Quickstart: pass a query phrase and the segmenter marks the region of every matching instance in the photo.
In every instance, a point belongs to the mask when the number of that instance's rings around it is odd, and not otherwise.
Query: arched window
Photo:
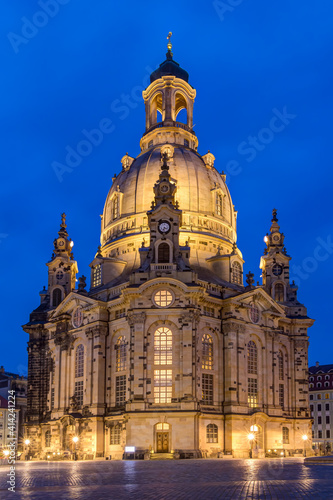
[[[45,433],[45,447],[50,447],[51,445],[51,431],[49,430],[48,429]]]
[[[216,214],[220,216],[222,215],[223,205],[223,197],[221,193],[216,193]]]
[[[126,339],[124,336],[120,336],[117,340],[116,347],[116,370],[117,372],[126,370],[127,352]]]
[[[314,377],[310,377],[309,380],[312,382],[314,379]]]
[[[280,350],[278,354],[278,366],[279,376],[279,380],[284,380],[284,365],[283,354],[281,350]]]
[[[216,424],[208,424],[206,428],[206,442],[209,443],[217,443],[218,441],[218,428]]]
[[[233,262],[232,267],[232,282],[238,284],[242,284],[242,272],[241,265],[237,262]]]
[[[289,444],[289,429],[287,427],[283,427],[282,430],[283,440],[283,444]]]
[[[279,302],[283,302],[284,300],[284,285],[281,283],[277,283],[274,288],[275,292],[275,301]]]
[[[166,243],[160,243],[158,247],[158,263],[169,263],[170,261],[170,248],[168,244]]]
[[[75,358],[75,376],[76,378],[83,377],[84,373],[84,347],[81,343],[76,349]]]
[[[317,388],[321,388],[322,385],[321,382],[319,382],[316,384]]]
[[[93,269],[92,282],[92,286],[93,288],[101,285],[102,283],[102,278],[101,274],[102,274],[101,264],[97,264]]]
[[[329,382],[327,381],[324,382],[324,387],[329,387]]]
[[[62,293],[60,288],[55,288],[53,291],[52,299],[53,301],[53,306],[56,307],[61,303],[62,299]]]
[[[212,369],[213,367],[213,341],[212,337],[208,334],[204,334],[202,338],[202,369]]]
[[[172,334],[171,330],[165,327],[160,327],[155,331],[154,338],[154,365],[172,365]]]
[[[112,204],[112,220],[114,220],[118,218],[120,213],[119,206],[119,197],[117,194],[113,197]]]
[[[257,374],[258,369],[257,368],[257,348],[256,344],[252,341],[251,340],[248,344],[247,354],[248,358],[248,373],[251,374]]]
[[[185,124],[188,124],[187,110],[187,103],[185,97],[180,93],[176,93],[175,98],[175,119],[179,122],[181,122]]]
[[[120,445],[121,437],[121,425],[120,423],[116,423],[118,424],[112,426],[110,429],[110,445]]]

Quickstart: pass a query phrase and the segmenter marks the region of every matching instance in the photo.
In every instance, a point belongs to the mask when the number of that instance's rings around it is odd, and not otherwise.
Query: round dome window
[[[174,297],[172,293],[168,290],[160,290],[154,294],[153,299],[154,304],[159,307],[167,307],[171,305],[174,299]]]

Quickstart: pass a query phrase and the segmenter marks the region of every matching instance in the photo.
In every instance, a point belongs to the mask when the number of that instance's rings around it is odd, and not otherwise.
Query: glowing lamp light
[[[303,441],[306,441],[308,439],[307,435],[303,435],[302,437]]]
[[[255,437],[253,433],[249,433],[251,434],[248,434],[248,439],[251,441],[255,439]]]
[[[76,436],[73,437],[73,442],[76,443],[78,442],[79,438]]]
[[[250,428],[250,431],[253,432],[258,432],[258,426],[254,425],[253,424]]]
[[[4,450],[3,452],[6,457],[9,455],[9,451],[8,450]]]
[[[47,458],[48,460],[50,457],[50,455],[48,455]]]
[[[269,239],[266,235],[264,238],[264,242],[267,243],[268,243]]]
[[[26,446],[27,444],[27,447],[30,443],[30,440],[28,439],[27,438],[24,442]]]
[[[282,452],[279,454],[282,456],[285,454]]]
[[[268,452],[269,453],[272,451],[269,449]]]
[[[72,240],[70,243],[70,244],[71,249],[74,245],[74,243]]]
[[[60,455],[60,452],[58,452],[57,455]]]

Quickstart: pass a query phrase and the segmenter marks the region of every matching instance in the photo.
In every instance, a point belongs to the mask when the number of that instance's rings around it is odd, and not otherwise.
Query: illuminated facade
[[[224,175],[215,170],[213,153],[202,156],[197,152],[198,140],[193,130],[193,108],[196,92],[188,82],[188,75],[173,59],[169,44],[166,61],[151,75],[151,83],[143,93],[146,112],[146,130],[140,142],[141,152],[136,159],[126,154],[121,160],[122,170],[114,179],[105,203],[101,224],[101,245],[91,265],[91,290],[86,292],[84,278],[79,278],[79,287],[75,290],[77,268],[64,216],[49,264],[49,287],[41,292],[41,303],[23,329],[30,334],[27,433],[36,456],[73,450],[73,437],[78,436],[77,451],[81,458],[122,457],[126,446],[134,446],[139,456],[147,458],[154,453],[173,453],[175,457],[210,457],[228,454],[238,457],[263,456],[268,453],[299,453],[303,448],[302,434],[310,436],[306,446],[311,446],[311,423],[308,404],[307,361],[308,338],[307,329],[313,323],[296,297],[297,287],[289,283],[289,262],[275,210],[262,261],[263,285],[254,287],[252,275],[243,283],[243,256],[236,243],[236,214]],[[186,113],[186,123],[176,120],[180,112]]]

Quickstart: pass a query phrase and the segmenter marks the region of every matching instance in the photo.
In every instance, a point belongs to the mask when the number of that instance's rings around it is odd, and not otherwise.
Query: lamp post
[[[74,461],[75,460],[77,460],[77,443],[79,439],[77,436],[74,436],[73,439],[73,441],[75,445]]]
[[[255,439],[255,435],[253,433],[249,433],[251,434],[248,434],[248,439],[250,442],[250,458],[252,458],[252,454],[253,440]]]
[[[5,456],[5,458],[7,458],[9,454],[9,450],[4,450],[3,453]]]
[[[303,441],[303,450],[304,448],[303,453],[304,457],[306,457],[306,442],[308,438],[308,436],[307,435],[303,435],[302,437]]]
[[[27,447],[28,447],[27,451],[26,453],[28,457],[27,460],[29,460],[29,450],[30,440],[28,439],[27,438],[24,442],[26,446]]]

